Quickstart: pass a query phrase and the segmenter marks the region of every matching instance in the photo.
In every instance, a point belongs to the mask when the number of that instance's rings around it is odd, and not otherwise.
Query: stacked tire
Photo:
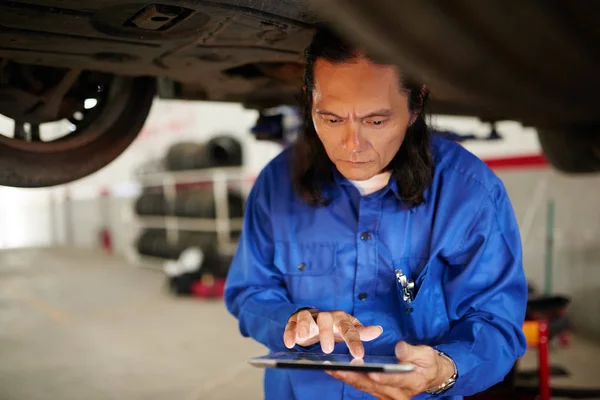
[[[151,191],[141,194],[136,201],[135,206],[136,215],[145,216],[160,216],[171,215],[179,217],[202,218],[207,218],[211,219],[216,217],[216,208],[214,200],[212,188],[207,190],[201,189],[192,189],[179,192],[175,197],[172,211],[166,200],[163,192],[159,190]],[[228,196],[228,208],[230,218],[239,218],[243,216],[244,203],[244,199],[241,193],[234,191],[229,191]]]
[[[201,253],[199,265],[195,268],[184,273],[169,275],[169,282],[172,292],[178,295],[199,295],[203,297],[220,297],[219,289],[223,285],[232,257],[219,252],[217,232],[209,232],[180,230],[168,233],[166,229],[146,228],[139,233],[136,245],[139,255],[161,258],[165,260],[166,266],[180,262],[183,254],[191,250]],[[136,201],[134,206],[136,214],[142,218],[154,216],[158,217],[166,215],[181,218],[215,219],[217,213],[212,184],[179,186],[171,203],[160,188],[146,188]],[[163,160],[166,171],[190,171],[210,168],[237,167],[242,166],[242,145],[234,138],[222,135],[213,138],[204,143],[185,142],[177,143],[169,148]],[[239,191],[229,190],[227,195],[229,218],[243,218],[245,197]],[[234,240],[240,232],[231,232]]]
[[[213,138],[205,143],[187,142],[178,143],[170,147],[165,158],[165,166],[168,171],[180,171],[219,167],[224,167],[241,166],[243,155],[241,143],[236,139],[229,136],[221,135]]]
[[[202,265],[198,266],[197,271],[204,273],[209,273],[215,277],[224,278],[227,274],[231,260],[229,256],[224,256],[218,252],[216,235],[212,233],[197,232],[191,231],[177,231],[177,240],[170,240],[166,229],[146,229],[141,231],[136,244],[137,250],[140,255],[161,258],[168,260],[178,260],[186,249],[193,248],[201,248],[203,255]]]

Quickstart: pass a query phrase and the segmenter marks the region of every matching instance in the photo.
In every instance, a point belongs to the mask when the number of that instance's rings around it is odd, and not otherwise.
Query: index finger
[[[290,349],[294,347],[296,343],[296,339],[297,315],[293,315],[289,320],[285,328],[283,337],[285,346]]]
[[[336,322],[337,327],[340,334],[346,343],[349,349],[351,354],[356,358],[364,358],[364,347],[360,338],[360,334],[356,328],[349,320],[345,319],[341,319]]]
[[[303,310],[298,313],[297,318],[297,324],[296,329],[297,339],[302,340],[306,340],[310,338],[311,326],[314,322],[312,314],[307,310]]]
[[[335,343],[335,338],[333,330],[333,318],[331,313],[326,312],[324,313],[320,313],[317,318],[317,322],[319,330],[319,334],[321,345],[322,351],[327,354],[331,353],[334,349]]]

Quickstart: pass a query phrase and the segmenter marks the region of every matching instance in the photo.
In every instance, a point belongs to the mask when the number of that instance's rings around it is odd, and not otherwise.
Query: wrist
[[[454,362],[448,357],[443,355],[438,358],[440,359],[441,371],[439,380],[438,385],[440,385],[455,375],[456,369]]]
[[[450,357],[443,353],[438,351],[437,364],[437,372],[436,377],[431,386],[427,391],[429,393],[433,393],[442,392],[450,388],[454,383],[458,375],[455,363]]]

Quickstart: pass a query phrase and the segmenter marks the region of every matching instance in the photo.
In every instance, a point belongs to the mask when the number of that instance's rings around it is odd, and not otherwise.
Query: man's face
[[[342,175],[351,180],[366,180],[383,171],[398,151],[403,141],[412,116],[409,110],[407,94],[401,91],[399,84],[400,80],[397,68],[393,66],[376,65],[363,58],[359,58],[346,63],[331,63],[322,59],[317,60],[314,67],[314,81],[312,118],[317,133],[329,157]]]

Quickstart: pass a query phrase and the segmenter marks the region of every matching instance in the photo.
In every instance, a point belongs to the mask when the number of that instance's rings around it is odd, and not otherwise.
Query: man
[[[416,364],[416,371],[403,375],[336,373],[301,370],[266,370],[265,391],[266,399],[401,399],[429,397],[458,398],[479,392],[502,380],[527,347],[522,329],[528,291],[522,266],[520,236],[511,205],[502,183],[481,161],[456,144],[440,138],[430,139],[425,119],[427,88],[410,82],[395,66],[377,64],[324,28],[320,30],[307,50],[305,80],[306,126],[297,143],[269,163],[259,176],[247,200],[245,220],[239,246],[228,276],[225,297],[227,307],[238,320],[241,331],[276,352],[288,349],[307,352],[348,353],[359,359],[365,355],[396,355],[400,361]]]

